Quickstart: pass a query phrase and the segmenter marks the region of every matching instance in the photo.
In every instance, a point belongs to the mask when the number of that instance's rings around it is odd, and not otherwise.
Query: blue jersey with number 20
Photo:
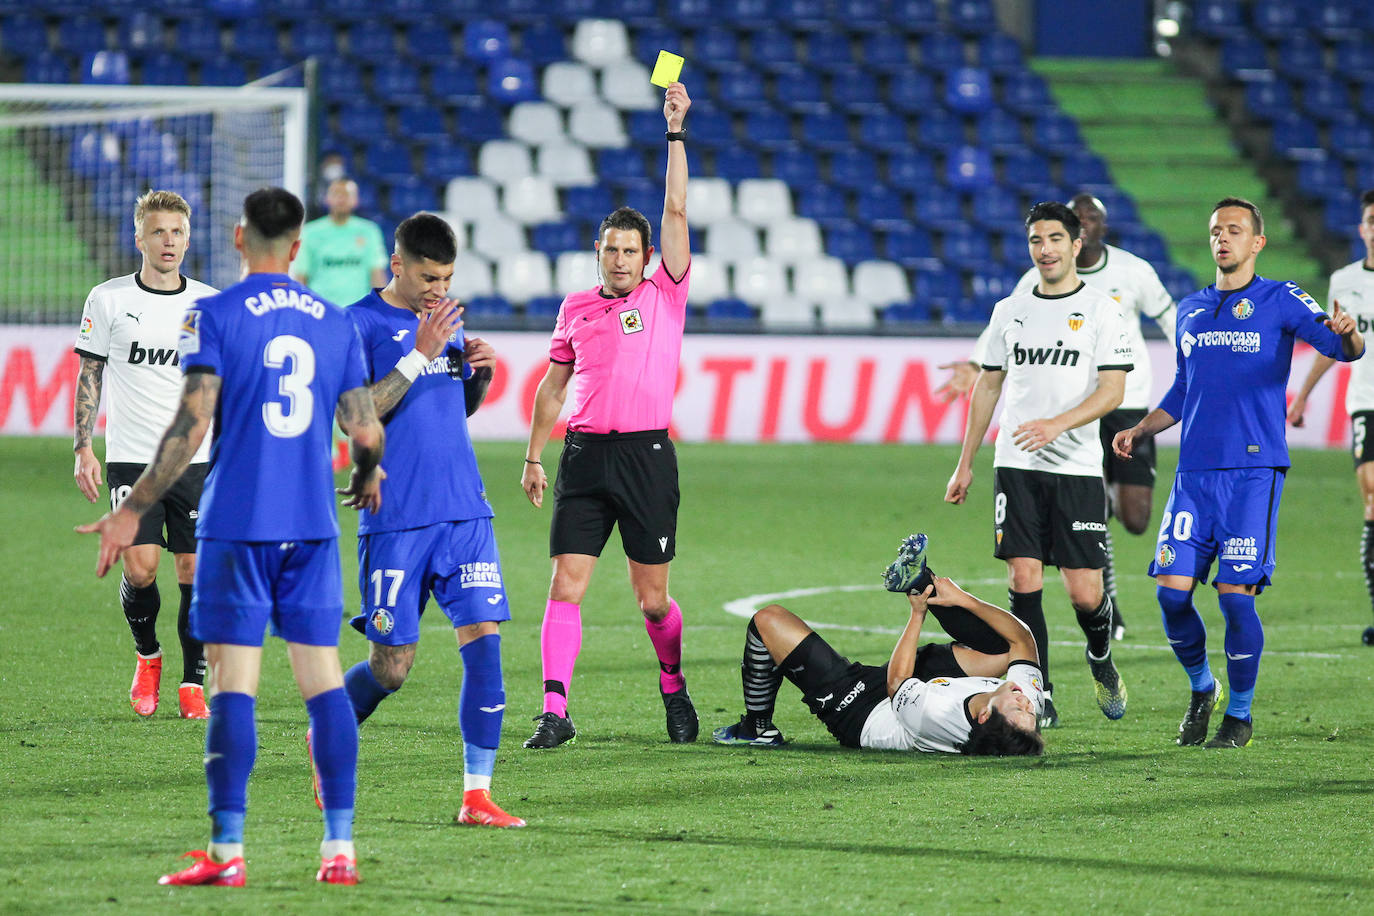
[[[336,538],[338,530],[331,459],[333,419],[339,394],[365,385],[361,347],[353,325],[343,311],[283,274],[257,273],[211,297],[201,299],[186,313],[179,340],[179,360],[183,372],[207,371],[222,378],[209,469],[199,509],[197,537],[244,541],[279,541]]]

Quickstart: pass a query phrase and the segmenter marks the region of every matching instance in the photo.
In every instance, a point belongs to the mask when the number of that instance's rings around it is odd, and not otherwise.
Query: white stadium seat
[[[544,70],[541,80],[541,93],[543,98],[563,108],[567,108],[583,101],[596,99],[597,95],[597,81],[593,70],[585,64],[568,61],[560,61],[549,64]]]
[[[760,248],[757,228],[749,224],[734,219],[721,221],[707,225],[705,245],[706,252],[727,262],[735,263],[760,255]]]
[[[778,221],[765,227],[765,249],[768,255],[779,259],[789,264],[796,264],[823,254],[822,237],[818,226],[815,221],[808,218],[797,217]],[[689,206],[689,218],[691,213]]]
[[[731,218],[734,208],[733,191],[728,181],[722,178],[701,177],[692,179],[688,182],[686,204],[689,221],[697,225],[708,225]]]
[[[578,22],[574,31],[570,49],[574,58],[596,67],[604,66],[631,57],[629,38],[626,27],[622,22],[612,19],[585,19]]]
[[[792,216],[793,212],[791,193],[787,184],[777,179],[743,179],[736,188],[736,212],[741,219],[759,226],[767,225]]]
[[[584,101],[571,108],[568,120],[568,132],[571,138],[591,148],[625,147],[628,143],[621,116],[616,109],[601,101]]]
[[[861,262],[855,266],[852,276],[853,295],[856,299],[877,306],[883,306],[898,302],[908,301],[911,297],[911,291],[905,270],[899,265],[890,261],[871,260]]]
[[[853,299],[843,298],[820,303],[820,323],[825,328],[858,330],[872,328],[876,321],[874,309],[870,304]]]
[[[496,262],[497,292],[513,303],[523,303],[534,297],[553,294],[552,274],[547,256],[541,252],[518,252],[501,256]]]
[[[560,139],[565,136],[562,112],[559,107],[548,102],[537,102],[532,101],[518,103],[511,109],[507,131],[512,138],[532,146],[551,140]]]
[[[444,198],[444,210],[454,220],[469,223],[486,216],[500,212],[495,183],[484,178],[468,176],[460,176],[449,181],[446,187]]]
[[[449,295],[460,300],[491,295],[494,291],[491,267],[487,260],[471,251],[459,250],[456,256],[452,281],[450,286]]]
[[[531,157],[529,148],[521,142],[510,140],[490,140],[483,143],[479,151],[477,169],[479,174],[500,183],[532,173]]]
[[[470,249],[491,261],[510,252],[522,252],[528,249],[524,227],[503,213],[489,216],[472,224],[470,235]]]
[[[823,256],[798,264],[793,273],[793,291],[796,296],[822,305],[829,302],[850,298],[851,294],[848,273],[842,260],[833,257]]]
[[[589,152],[581,145],[569,140],[559,140],[542,144],[535,150],[535,161],[537,174],[552,181],[558,188],[595,183],[596,177]]]
[[[526,176],[507,183],[502,190],[502,205],[505,212],[512,218],[525,225],[556,221],[561,217],[557,192],[553,182],[544,177]]]
[[[764,308],[770,299],[781,298],[787,296],[787,284],[783,265],[773,259],[757,256],[736,263],[734,267],[734,283],[735,295],[749,304]]]
[[[617,108],[623,110],[650,110],[661,109],[663,102],[662,94],[649,83],[650,73],[644,66],[633,60],[624,60],[607,65],[601,70],[599,81],[601,97]]]
[[[592,288],[600,283],[597,270],[597,258],[590,250],[589,251],[565,252],[558,255],[555,264],[555,281],[557,288],[565,294],[573,291]]]
[[[696,305],[705,305],[717,299],[728,297],[730,293],[730,285],[726,264],[708,255],[699,254],[693,256],[691,262],[691,278],[688,295],[688,303]]]
[[[761,302],[761,321],[769,330],[809,330],[815,326],[816,320],[814,303],[794,297],[780,296]]]

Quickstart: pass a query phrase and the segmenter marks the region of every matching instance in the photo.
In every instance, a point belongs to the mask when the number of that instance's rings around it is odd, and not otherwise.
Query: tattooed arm
[[[378,416],[385,416],[397,405],[419,373],[430,362],[442,353],[453,335],[461,328],[460,316],[462,310],[455,299],[443,299],[438,305],[421,313],[415,335],[415,348],[381,379],[370,387]]]
[[[186,375],[177,412],[159,445],[154,460],[137,480],[129,495],[114,512],[108,513],[97,522],[76,528],[81,533],[99,533],[101,539],[96,575],[103,577],[136,536],[140,516],[163,496],[186,470],[204,438],[212,420],[221,386],[221,378],[209,372],[192,371]]]
[[[351,455],[354,465],[348,486],[337,491],[345,497],[344,506],[357,509],[364,508],[374,512],[381,507],[380,482],[386,476],[379,464],[384,451],[385,435],[374,404],[375,394],[365,386],[345,391],[340,397],[336,411],[336,420],[349,437]]]
[[[74,441],[75,463],[74,476],[76,485],[92,504],[97,501],[102,480],[100,464],[92,449],[92,439],[100,405],[105,361],[91,357],[82,356],[79,376],[74,397]]]

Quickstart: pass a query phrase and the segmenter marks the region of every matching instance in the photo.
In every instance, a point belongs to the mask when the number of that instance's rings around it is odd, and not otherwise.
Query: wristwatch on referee
[[[665,137],[668,142],[677,141],[685,141],[687,134],[685,127],[683,129],[676,131],[665,131]]]

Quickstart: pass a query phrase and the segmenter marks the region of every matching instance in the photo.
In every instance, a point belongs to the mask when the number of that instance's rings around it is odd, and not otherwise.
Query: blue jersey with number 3
[[[200,504],[197,537],[245,541],[315,540],[339,536],[331,461],[333,418],[340,393],[366,385],[360,341],[344,310],[315,296],[310,290],[283,274],[257,273],[213,296],[199,300],[185,315],[179,341],[179,360],[183,372],[206,371],[222,378],[209,469]]]

